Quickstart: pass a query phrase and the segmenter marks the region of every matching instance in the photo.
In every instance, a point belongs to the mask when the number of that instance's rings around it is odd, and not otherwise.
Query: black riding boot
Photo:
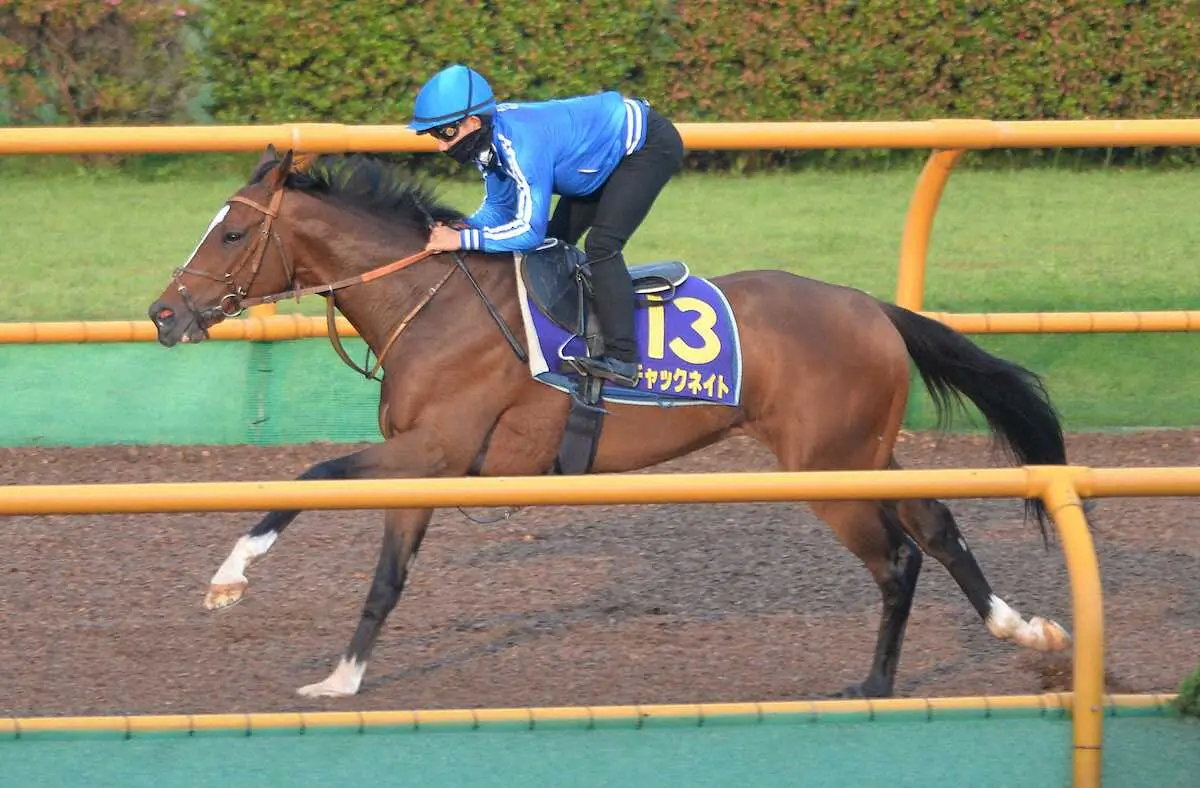
[[[631,278],[621,255],[617,254],[606,259],[590,263],[590,267],[595,307],[605,345],[604,355],[596,358],[580,358],[575,362],[589,374],[629,387],[636,386],[641,373],[635,334],[634,311],[634,296]]]

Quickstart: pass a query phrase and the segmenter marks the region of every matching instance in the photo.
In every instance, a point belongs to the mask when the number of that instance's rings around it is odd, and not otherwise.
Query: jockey
[[[468,67],[455,64],[435,74],[417,94],[411,128],[419,134],[431,134],[440,149],[461,164],[474,163],[483,175],[485,193],[481,206],[465,220],[465,228],[434,227],[426,248],[433,251],[476,250],[486,252],[531,251],[549,237],[575,244],[587,229],[585,247],[605,349],[603,356],[573,360],[588,373],[626,386],[635,386],[641,373],[634,331],[634,293],[622,251],[666,183],[682,168],[683,143],[675,126],[643,102],[612,92],[541,102],[498,104],[486,79]],[[551,217],[549,208],[554,194],[561,196]]]

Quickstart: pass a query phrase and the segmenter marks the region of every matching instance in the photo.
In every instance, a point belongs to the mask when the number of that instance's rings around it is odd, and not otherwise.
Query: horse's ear
[[[256,170],[267,164],[278,160],[278,154],[273,144],[269,144],[260,158],[255,168]]]
[[[308,172],[317,155],[312,153],[299,152],[293,154],[293,162],[291,168],[292,172],[304,173]]]
[[[287,177],[291,171],[293,159],[293,151],[289,149],[284,155],[281,161],[264,176],[263,182],[271,191],[275,191],[283,187]]]

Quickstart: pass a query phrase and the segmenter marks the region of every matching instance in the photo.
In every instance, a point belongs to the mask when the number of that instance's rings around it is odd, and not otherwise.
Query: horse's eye
[[[244,233],[236,231],[226,232],[223,238],[224,243],[229,244],[234,244],[243,239]]]

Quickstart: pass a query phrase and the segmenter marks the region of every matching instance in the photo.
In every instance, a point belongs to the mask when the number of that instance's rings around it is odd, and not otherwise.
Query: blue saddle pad
[[[644,373],[636,387],[623,387],[605,381],[602,394],[608,402],[665,406],[709,404],[739,406],[742,380],[742,355],[737,325],[730,305],[722,292],[708,280],[691,274],[672,293],[642,294],[635,315],[636,336]],[[515,257],[518,287],[529,355],[529,370],[537,380],[563,391],[569,391],[578,375],[564,358],[587,355],[584,340],[546,317],[527,293],[520,268],[523,258],[519,253]]]

